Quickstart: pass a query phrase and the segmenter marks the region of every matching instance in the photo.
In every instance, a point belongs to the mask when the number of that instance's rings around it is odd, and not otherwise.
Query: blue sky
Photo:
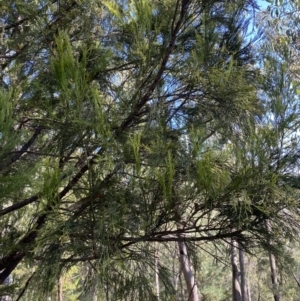
[[[257,2],[261,9],[266,9],[268,5],[269,5],[271,4],[264,0],[258,0]]]

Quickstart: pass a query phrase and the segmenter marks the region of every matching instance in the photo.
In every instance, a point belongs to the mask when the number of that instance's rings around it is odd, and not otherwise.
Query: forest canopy
[[[59,0],[2,0],[0,7],[0,163],[0,300],[183,300],[194,301],[221,300],[246,301],[257,300],[299,300],[300,279],[296,275],[300,224],[299,215],[299,66],[299,9],[297,1],[269,1],[268,8],[260,8],[261,1],[243,0],[123,0]],[[255,271],[256,275],[251,279],[245,275]]]

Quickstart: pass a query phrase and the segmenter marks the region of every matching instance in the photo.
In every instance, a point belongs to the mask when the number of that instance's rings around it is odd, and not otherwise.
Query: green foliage
[[[222,268],[214,272],[212,257],[219,252],[226,254],[224,242],[230,242],[232,236],[250,253],[256,250],[282,256],[285,242],[295,240],[299,229],[298,208],[298,178],[295,174],[298,157],[298,82],[292,75],[287,53],[287,39],[272,49],[258,45],[257,50],[261,55],[259,63],[255,64],[253,46],[246,35],[256,1],[146,1],[18,1],[4,0],[0,14],[1,28],[0,63],[2,72],[0,94],[0,156],[1,236],[0,283],[9,275],[13,275],[13,285],[3,287],[15,300],[54,299],[59,279],[64,279],[63,292],[65,300],[87,300],[98,296],[98,300],[158,300],[153,274],[158,270],[161,300],[185,299],[183,286],[179,288],[179,262],[170,263],[170,258],[177,257],[176,241],[184,239],[189,251],[203,300],[229,299],[228,284],[230,280]],[[155,243],[161,246],[159,267],[155,266]],[[212,277],[222,278],[222,287],[209,284]],[[203,243],[207,243],[207,256],[200,250]],[[272,227],[272,232],[266,229],[267,220]]]

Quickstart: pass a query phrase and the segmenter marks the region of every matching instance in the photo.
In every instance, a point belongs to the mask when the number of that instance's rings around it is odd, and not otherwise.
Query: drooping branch
[[[49,204],[46,208],[45,213],[39,216],[32,230],[22,238],[16,246],[16,250],[13,251],[7,255],[0,259],[0,270],[4,270],[0,274],[0,283],[1,285],[4,281],[16,267],[24,257],[26,253],[22,250],[26,244],[26,246],[34,242],[38,234],[38,232],[44,225],[46,221],[48,213],[46,212],[50,212],[56,207],[52,205],[54,204]],[[62,199],[73,187],[81,178],[84,174],[89,168],[89,167],[92,162],[92,158],[90,164],[85,164],[63,190],[59,193],[58,197],[58,201]],[[31,198],[37,201],[38,197],[35,196]]]

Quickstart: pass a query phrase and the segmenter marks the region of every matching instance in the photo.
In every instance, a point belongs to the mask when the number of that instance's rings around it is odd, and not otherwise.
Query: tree
[[[278,241],[298,227],[297,219],[282,219],[286,209],[295,212],[296,192],[278,180],[278,171],[266,169],[273,163],[269,148],[273,132],[257,126],[257,119],[265,118],[262,101],[257,95],[261,78],[254,65],[251,43],[246,42],[248,19],[256,5],[254,1],[206,1],[186,0],[146,1],[41,1],[17,1],[5,0],[1,14],[3,46],[0,50],[2,77],[0,116],[1,225],[5,232],[1,240],[3,255],[0,261],[0,283],[21,266],[26,272],[16,277],[9,293],[17,297],[27,293],[41,299],[56,287],[59,276],[76,266],[82,272],[84,280],[79,283],[82,297],[98,280],[99,294],[108,299],[151,299],[157,296],[152,284],[154,265],[154,241],[163,244],[174,241],[188,248],[192,242],[213,241],[234,238],[244,246],[255,244],[268,245],[268,235],[263,226],[265,220],[273,221],[272,229],[282,229],[271,241]],[[165,299],[175,293],[167,269],[162,267],[159,274],[164,287]],[[278,202],[283,195],[286,201]]]
[[[298,134],[299,122],[298,114],[299,84],[297,62],[298,52],[296,38],[296,31],[292,29],[298,22],[298,14],[295,5],[292,1],[283,1],[280,5],[274,2],[267,11],[260,14],[259,23],[264,29],[264,46],[262,43],[259,49],[261,66],[264,70],[264,76],[265,80],[263,89],[264,93],[266,110],[270,114],[265,116],[264,122],[273,133],[271,159],[271,167],[278,175],[282,185],[289,185],[293,189],[299,189],[298,182],[299,144]],[[280,296],[283,291],[279,285],[276,262],[282,260],[282,264],[279,270],[289,270],[287,262],[283,260],[283,252],[287,252],[286,247],[281,247],[281,251],[275,255],[273,254],[274,248],[269,251],[269,257],[274,295],[274,300],[280,300]],[[285,213],[282,217],[282,221],[294,214],[293,219],[298,219],[299,214],[295,209],[292,214],[287,208],[284,208]],[[266,227],[268,233],[273,232],[272,227],[267,220]]]
[[[246,271],[245,264],[245,260],[244,251],[240,245],[239,248],[239,258],[240,270],[241,286],[241,290],[242,300],[244,301],[248,301],[249,297],[248,292],[249,288],[247,286]]]
[[[239,272],[238,257],[238,245],[234,238],[232,238],[231,254],[232,268],[232,292],[233,296],[232,300],[235,301],[242,301],[243,299],[241,284],[239,278],[240,270]]]
[[[187,289],[187,296],[189,301],[198,301],[199,299],[198,289],[194,274],[192,268],[188,254],[187,248],[182,235],[179,235],[178,247],[179,251],[179,259],[182,273],[184,277],[186,283]],[[179,229],[182,229],[182,226],[180,225]]]

